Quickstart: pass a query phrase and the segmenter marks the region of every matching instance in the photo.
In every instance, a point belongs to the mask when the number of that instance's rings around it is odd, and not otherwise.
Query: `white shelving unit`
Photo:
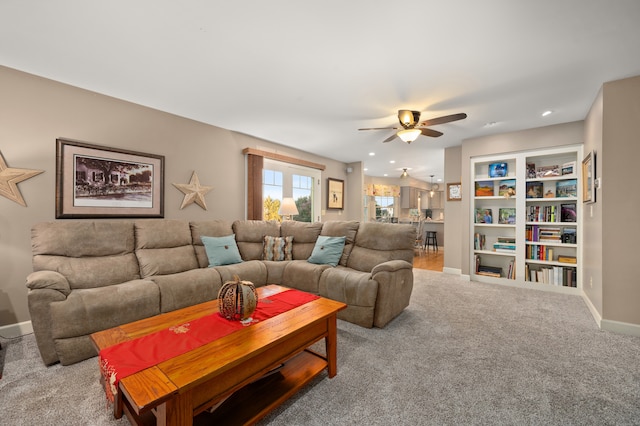
[[[470,207],[471,227],[471,276],[473,280],[537,288],[547,290],[572,293],[582,289],[581,264],[581,191],[580,160],[582,156],[582,146],[576,145],[557,148],[472,158],[471,163],[472,182]]]

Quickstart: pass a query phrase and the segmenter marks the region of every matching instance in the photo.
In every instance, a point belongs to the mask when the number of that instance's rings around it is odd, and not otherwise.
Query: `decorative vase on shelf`
[[[227,319],[241,321],[245,321],[249,320],[257,305],[258,297],[254,284],[249,281],[243,281],[235,274],[234,280],[225,282],[218,293],[218,302],[220,314]]]

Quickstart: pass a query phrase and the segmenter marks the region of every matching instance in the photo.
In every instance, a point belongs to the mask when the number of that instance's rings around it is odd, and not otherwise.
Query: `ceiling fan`
[[[398,121],[402,127],[372,128],[362,128],[357,130],[384,130],[391,129],[399,131],[383,141],[384,143],[389,142],[398,137],[409,144],[415,140],[420,134],[431,137],[438,137],[443,135],[443,133],[423,126],[429,126],[443,124],[467,118],[466,113],[459,113],[430,119],[420,122],[420,112],[409,110],[398,110]]]

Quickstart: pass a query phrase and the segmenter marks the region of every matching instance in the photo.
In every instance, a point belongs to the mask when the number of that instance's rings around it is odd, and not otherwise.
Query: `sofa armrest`
[[[413,287],[413,267],[411,263],[403,260],[391,260],[375,266],[371,272],[372,279],[378,282],[378,291],[374,316],[374,326],[382,328],[405,309],[409,304],[410,299]]]
[[[44,270],[34,272],[28,275],[26,281],[26,285],[30,290],[49,289],[58,291],[66,296],[70,295],[71,289],[68,280],[61,274],[55,271]]]
[[[375,275],[381,272],[393,272],[398,271],[402,269],[407,269],[412,270],[413,267],[411,263],[403,260],[392,260],[376,265],[371,271],[371,275],[375,280]]]

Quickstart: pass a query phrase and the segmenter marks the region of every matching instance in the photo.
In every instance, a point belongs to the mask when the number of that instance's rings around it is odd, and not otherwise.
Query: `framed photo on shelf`
[[[488,173],[490,178],[505,177],[507,176],[508,169],[508,165],[504,162],[499,162],[501,163],[495,163],[489,164],[489,168]]]
[[[514,208],[500,208],[499,211],[499,224],[516,224],[516,209]]]
[[[561,204],[561,222],[576,222],[577,220],[576,204],[574,203],[569,203],[567,204]]]
[[[475,223],[481,223],[492,224],[493,222],[492,209],[484,208],[476,208],[475,211]]]
[[[535,181],[537,182],[527,182],[526,185],[526,198],[542,198],[543,196],[543,190],[544,192],[543,184],[544,183],[540,182]]]
[[[327,194],[328,198],[327,203],[327,209],[344,209],[344,181],[342,180],[332,178],[328,178],[328,189]]]
[[[476,181],[475,184],[475,196],[494,196],[494,181]]]
[[[556,192],[555,196],[558,198],[577,197],[577,179],[568,179],[570,180],[558,181],[556,183]]]
[[[131,217],[160,218],[164,217],[164,156],[102,146],[64,139],[56,139],[56,218],[118,218]]]
[[[461,185],[460,181],[455,183],[447,183],[447,201],[459,201],[462,199],[461,190]]]
[[[506,180],[503,180],[499,182],[498,194],[500,196],[508,197],[517,195],[516,194],[516,180],[514,179],[510,179]]]
[[[590,151],[587,155],[582,162],[582,195],[584,203],[596,203],[595,180],[595,164],[596,160],[595,155],[595,151]]]

